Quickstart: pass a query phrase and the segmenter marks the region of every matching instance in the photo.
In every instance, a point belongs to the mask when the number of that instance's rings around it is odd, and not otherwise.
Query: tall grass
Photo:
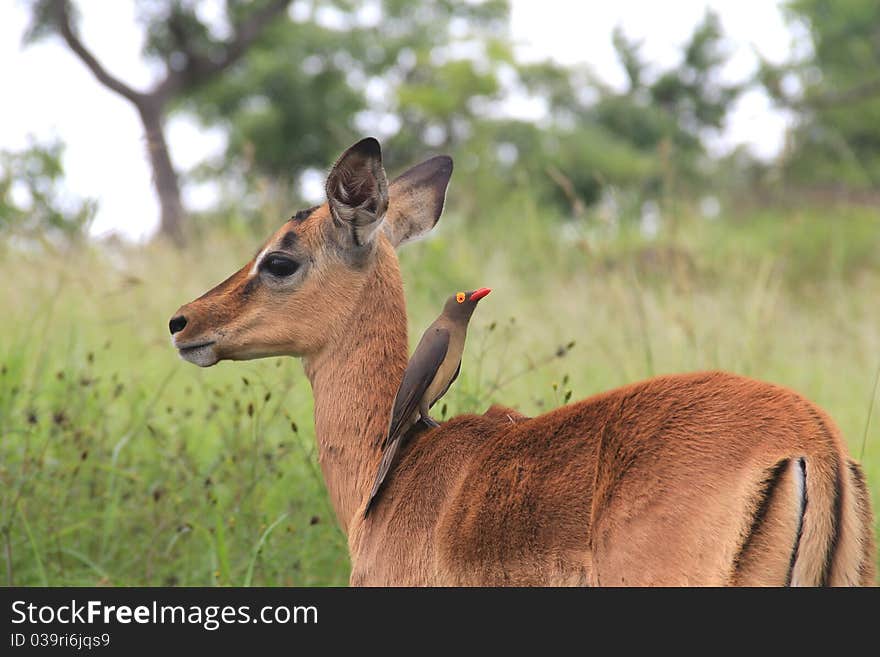
[[[257,243],[207,234],[198,246],[182,254],[162,247],[83,249],[68,253],[0,253],[2,325],[0,329],[0,545],[5,583],[32,585],[330,585],[348,582],[346,540],[336,526],[316,461],[310,389],[299,364],[290,358],[225,364],[203,371],[179,360],[168,343],[167,321],[175,309],[226,276],[249,257]],[[657,373],[723,368],[792,387],[828,410],[837,421],[857,457],[865,440],[863,461],[877,509],[880,505],[880,418],[869,419],[880,356],[880,221],[871,212],[843,209],[833,215],[771,212],[709,221],[687,213],[677,222],[675,235],[646,239],[631,225],[614,231],[598,221],[566,226],[527,203],[481,216],[445,216],[434,237],[401,250],[412,340],[416,340],[451,292],[483,286],[494,288],[473,319],[461,377],[443,401],[448,416],[502,402],[531,414]]]

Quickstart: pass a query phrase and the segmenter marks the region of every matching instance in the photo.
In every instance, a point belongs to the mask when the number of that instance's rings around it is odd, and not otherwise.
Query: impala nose
[[[171,319],[169,323],[169,330],[172,335],[184,329],[187,323],[187,319],[181,315]]]

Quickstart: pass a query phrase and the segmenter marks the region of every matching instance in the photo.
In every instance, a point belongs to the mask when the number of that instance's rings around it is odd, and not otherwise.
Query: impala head
[[[322,205],[297,213],[263,244],[256,256],[230,277],[200,297],[178,309],[169,322],[173,344],[184,359],[205,368],[223,360],[241,360],[281,355],[308,356],[319,352],[344,326],[359,304],[371,301],[367,282],[378,259],[396,257],[393,248],[430,230],[439,219],[452,169],[452,158],[440,155],[415,166],[389,184],[382,163],[379,141],[367,137],[345,151],[330,171],[326,183],[327,201]]]

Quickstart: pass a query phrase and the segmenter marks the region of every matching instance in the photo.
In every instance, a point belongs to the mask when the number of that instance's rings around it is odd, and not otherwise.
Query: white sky
[[[28,19],[26,6],[6,1],[0,9],[0,71],[5,97],[0,107],[0,149],[23,149],[31,136],[43,142],[55,135],[65,141],[65,188],[73,195],[98,199],[99,211],[92,231],[96,234],[116,233],[140,240],[154,232],[158,223],[158,203],[153,193],[140,122],[131,104],[100,85],[80,61],[57,39],[48,39],[22,50],[20,44]],[[757,51],[772,61],[782,61],[792,49],[792,39],[779,11],[778,0],[677,0],[668,3],[651,0],[512,0],[512,32],[521,59],[552,58],[564,64],[586,63],[607,82],[620,86],[626,80],[611,45],[611,32],[619,24],[629,37],[643,40],[643,58],[660,69],[677,63],[681,46],[709,5],[719,13],[732,57],[725,73],[733,82],[748,77],[755,69]],[[136,88],[147,88],[154,75],[139,57],[142,40],[131,1],[79,0],[82,15],[81,32],[86,43],[110,71]],[[721,153],[738,144],[748,144],[755,154],[770,158],[780,150],[788,117],[772,109],[766,96],[754,90],[740,99],[724,133],[711,147]],[[190,120],[176,118],[169,123],[167,133],[173,160],[179,168],[187,168],[222,149],[222,134],[203,130]],[[185,201],[192,207],[202,206],[212,198],[209,189],[184,189]]]

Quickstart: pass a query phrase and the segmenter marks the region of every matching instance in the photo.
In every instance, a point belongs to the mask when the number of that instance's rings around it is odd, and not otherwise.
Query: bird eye
[[[270,254],[264,258],[259,268],[268,272],[274,276],[281,277],[288,277],[297,271],[299,264],[294,260],[281,254]]]
[[[464,292],[460,292],[456,294],[456,299],[458,303],[463,303],[465,300],[466,296]]]

